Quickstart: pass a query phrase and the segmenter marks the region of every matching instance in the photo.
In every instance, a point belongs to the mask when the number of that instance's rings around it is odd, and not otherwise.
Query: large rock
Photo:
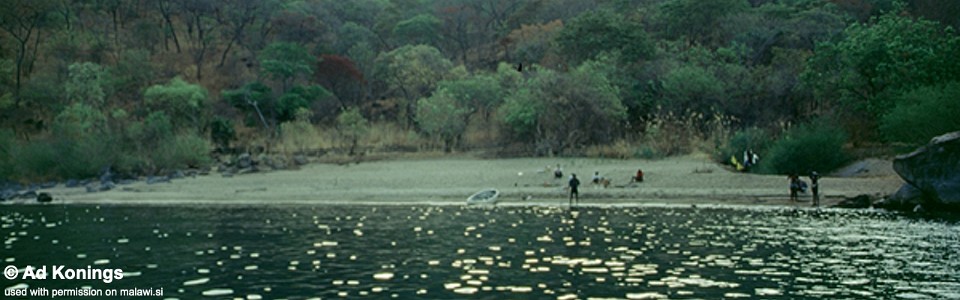
[[[906,198],[917,198],[926,206],[942,206],[960,210],[960,131],[942,135],[934,138],[926,145],[909,154],[897,156],[893,163],[894,170],[916,191],[909,188],[902,188],[895,197]],[[902,201],[908,201],[912,199],[898,199]]]

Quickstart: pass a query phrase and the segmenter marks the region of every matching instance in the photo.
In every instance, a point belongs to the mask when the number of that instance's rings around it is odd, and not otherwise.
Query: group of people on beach
[[[567,188],[569,191],[569,204],[579,203],[579,187],[581,183],[574,172],[571,175],[567,183]],[[600,175],[599,171],[596,171],[591,179],[594,185],[606,187],[610,184],[609,180]],[[635,176],[631,176],[631,180],[634,182],[643,182],[644,176],[642,169],[638,169]],[[563,171],[560,165],[558,164],[553,172],[555,180],[561,180],[563,177]]]
[[[793,202],[798,202],[798,193],[805,193],[807,188],[807,183],[800,179],[798,174],[795,173],[788,176],[789,183],[790,201]],[[819,206],[819,180],[821,177],[815,170],[808,176],[811,182],[810,187],[812,194],[812,206]]]

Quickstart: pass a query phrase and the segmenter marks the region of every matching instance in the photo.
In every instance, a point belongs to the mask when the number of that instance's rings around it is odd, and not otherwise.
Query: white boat
[[[490,204],[496,204],[498,198],[500,193],[497,189],[489,188],[480,191],[474,194],[467,198],[467,205]]]

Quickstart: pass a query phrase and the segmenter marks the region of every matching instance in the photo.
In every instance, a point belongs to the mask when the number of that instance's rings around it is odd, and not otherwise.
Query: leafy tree
[[[879,128],[885,139],[894,142],[905,143],[911,145],[922,145],[926,143],[933,137],[949,132],[960,130],[960,82],[955,81],[942,85],[938,85],[919,88],[895,97],[896,106],[881,118]]]
[[[499,108],[499,114],[507,130],[518,140],[528,139],[533,141],[537,148],[537,153],[554,155],[588,146],[612,141],[622,127],[622,122],[626,117],[626,110],[619,96],[619,90],[610,82],[603,67],[594,62],[588,62],[569,73],[559,73],[535,67],[534,74],[517,91],[506,97],[504,104]]]
[[[415,107],[415,99],[427,95],[435,89],[437,84],[446,78],[453,67],[452,63],[444,57],[436,48],[426,45],[407,45],[379,55],[375,64],[377,77],[387,83],[389,89],[388,93],[400,94],[407,102],[403,108],[407,116],[407,126],[412,125],[414,120]]]
[[[69,79],[65,85],[65,89],[68,100],[68,103],[85,103],[96,108],[100,108],[104,107],[106,95],[105,88],[108,82],[106,71],[100,65],[89,62],[83,63],[74,63],[69,66]]]
[[[603,10],[598,12],[588,11],[573,19],[557,33],[556,40],[561,53],[577,62],[591,59],[604,52],[613,53],[618,53],[625,62],[630,63],[649,58],[654,54],[653,44],[640,25],[610,11]]]
[[[48,21],[55,2],[46,0],[41,1],[29,0],[12,0],[10,1],[0,1],[0,28],[16,41],[15,76],[15,83],[13,93],[16,105],[20,105],[20,92],[24,78],[29,74],[29,67],[37,58],[35,54],[40,44],[42,31],[41,27]]]
[[[726,89],[725,83],[718,78],[713,73],[702,67],[688,64],[680,66],[666,74],[662,80],[662,91],[664,108],[675,113],[695,112],[704,113],[718,109],[721,101],[726,99],[725,93]]]
[[[210,137],[216,146],[218,151],[224,152],[230,149],[230,143],[236,139],[236,132],[233,123],[230,119],[219,117],[215,117],[210,126]]]
[[[419,99],[417,103],[417,113],[416,118],[421,130],[429,135],[434,136],[443,141],[445,152],[450,152],[461,137],[466,128],[467,122],[467,118],[469,117],[470,109],[463,106],[448,92],[443,91],[435,93],[430,97]]]
[[[943,31],[935,22],[890,14],[886,14],[876,19],[874,24],[853,24],[844,31],[846,37],[840,41],[821,43],[808,62],[808,68],[803,74],[803,80],[813,91],[815,96],[822,99],[837,99],[849,108],[843,112],[858,124],[868,124],[866,128],[851,132],[857,137],[870,137],[876,129],[876,120],[897,105],[895,95],[924,86],[960,79],[960,56],[956,55],[960,45],[960,38],[950,30]]]
[[[311,104],[318,101],[324,101],[332,99],[333,95],[328,91],[322,87],[317,85],[311,85],[309,86],[296,86],[287,93],[281,96],[277,102],[275,115],[278,122],[284,122],[296,119],[297,111],[310,108]]]
[[[105,134],[107,129],[107,119],[105,115],[91,105],[82,103],[75,103],[68,106],[55,117],[52,130],[59,136],[64,138],[80,140],[93,135],[101,134]]]
[[[289,90],[293,81],[301,76],[308,76],[313,74],[313,67],[317,61],[316,57],[311,56],[305,48],[295,43],[285,42],[275,42],[268,45],[258,56],[263,70],[271,79],[281,82],[281,92],[285,92]]]
[[[350,108],[340,114],[337,119],[337,128],[341,136],[349,142],[349,155],[353,155],[357,154],[357,149],[359,141],[362,137],[366,135],[369,130],[369,122],[360,114],[360,110],[357,108]]]
[[[199,134],[206,127],[209,114],[208,91],[200,85],[188,83],[178,77],[174,77],[167,85],[155,85],[147,89],[144,94],[145,105],[154,111],[163,111],[170,117],[176,131],[187,129]]]
[[[238,89],[230,90],[224,90],[221,94],[221,98],[225,100],[233,106],[247,113],[246,122],[246,126],[255,126],[258,122],[263,126],[265,130],[270,130],[273,124],[275,107],[276,103],[272,95],[272,90],[267,86],[260,82],[251,82]],[[267,113],[269,113],[269,121],[268,117]]]
[[[443,93],[456,100],[457,104],[462,107],[471,109],[471,113],[475,110],[481,112],[486,120],[502,102],[505,93],[495,76],[491,75],[480,74],[467,77],[461,79],[440,81],[438,89],[438,93]]]
[[[434,16],[427,14],[419,14],[409,19],[398,22],[393,29],[392,34],[393,38],[408,44],[423,44],[437,46],[439,39],[439,33],[442,22]]]
[[[335,55],[323,55],[317,66],[317,71],[314,75],[315,80],[335,95],[340,102],[339,106],[342,110],[351,105],[357,105],[362,95],[362,85],[365,80],[363,75],[354,63],[349,58]]]
[[[562,21],[557,20],[541,24],[524,24],[510,32],[507,36],[506,41],[510,47],[508,51],[509,59],[516,61],[522,64],[531,64],[538,63],[542,65],[550,65],[558,62],[551,62],[543,61],[550,58],[549,53],[555,51],[551,43],[564,27]]]
[[[119,60],[116,65],[108,68],[109,73],[112,80],[112,85],[116,88],[117,92],[122,94],[127,97],[134,99],[139,99],[143,90],[156,78],[157,68],[151,61],[150,51],[142,49],[132,49],[121,52]]]
[[[879,17],[873,25],[856,23],[845,29],[846,38],[837,42],[830,42],[819,45],[815,54],[809,61],[805,79],[821,97],[838,97],[860,109],[864,109],[875,114],[882,114],[893,106],[890,96],[915,87],[935,84],[948,80],[960,78],[960,58],[956,54],[960,46],[960,38],[951,31],[943,31],[934,22],[889,14]]]
[[[720,43],[715,35],[721,21],[727,16],[745,9],[748,3],[744,0],[719,0],[711,1],[689,0],[669,0],[662,4],[661,9],[668,33],[674,38],[683,38],[702,45],[716,45]]]

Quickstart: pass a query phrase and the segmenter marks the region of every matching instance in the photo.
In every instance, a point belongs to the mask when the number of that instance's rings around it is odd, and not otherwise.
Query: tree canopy
[[[651,0],[647,1],[429,0],[283,0],[218,2],[203,0],[112,1],[0,0],[0,137],[13,143],[0,150],[0,164],[12,170],[52,169],[73,176],[108,167],[143,173],[160,172],[178,165],[178,159],[202,164],[208,142],[227,152],[232,145],[270,144],[301,129],[319,137],[297,141],[321,141],[326,128],[350,140],[350,154],[361,150],[361,141],[385,144],[383,136],[398,136],[401,146],[381,146],[385,149],[456,149],[495,145],[534,155],[585,155],[611,145],[629,145],[626,156],[666,149],[691,149],[690,145],[713,145],[704,151],[716,151],[740,130],[764,131],[772,140],[793,136],[830,131],[798,124],[829,123],[848,144],[914,144],[956,127],[946,113],[952,110],[960,75],[959,7],[925,0]],[[67,166],[48,168],[59,154],[116,149],[95,167]],[[62,144],[59,132],[84,139]],[[27,173],[33,179],[67,175]],[[316,142],[314,147],[332,147],[338,143]],[[12,159],[33,152],[32,159]]]

